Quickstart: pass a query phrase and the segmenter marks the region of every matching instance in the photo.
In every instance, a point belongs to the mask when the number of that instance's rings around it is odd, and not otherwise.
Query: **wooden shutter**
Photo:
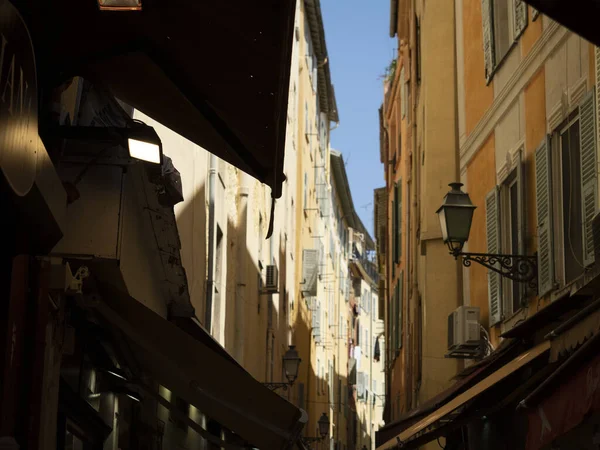
[[[536,200],[536,210],[538,233],[538,294],[540,297],[552,290],[554,281],[553,240],[551,189],[551,172],[550,159],[551,143],[549,137],[546,137],[535,153]]]
[[[400,180],[397,186],[398,190],[398,195],[397,206],[398,210],[397,215],[398,213],[397,226],[397,235],[398,257],[398,263],[402,255],[402,222],[403,224],[402,215],[402,206],[403,202],[402,193],[402,180]]]
[[[584,265],[587,266],[594,262],[594,246],[592,226],[592,220],[596,211],[597,197],[597,176],[596,153],[596,121],[594,103],[594,91],[592,90],[582,101],[579,108],[580,114],[580,140],[581,174],[582,216],[583,256]]]
[[[397,183],[394,187],[394,197],[392,203],[392,278],[394,274],[395,264],[398,260],[397,249],[397,207],[396,207],[398,199],[397,196]]]
[[[518,223],[518,253],[523,256],[526,252],[525,245],[526,224],[525,193],[525,173],[523,161],[523,151],[519,150],[517,154],[517,161],[515,170],[516,172],[516,179],[518,194],[518,215],[517,219]]]
[[[520,0],[514,0],[514,6],[513,10],[514,20],[515,36],[515,40],[521,35],[527,26],[528,19],[527,10],[527,5],[524,1]]]
[[[486,80],[490,81],[494,68],[495,62],[494,39],[493,27],[492,10],[492,0],[482,0],[482,15],[483,37],[484,64]]]
[[[297,406],[302,409],[306,409],[304,403],[305,402],[304,395],[304,383],[301,382],[297,384],[298,388],[298,402]]]
[[[395,316],[396,326],[396,349],[402,349],[402,343],[403,309],[403,270],[400,274],[396,288],[397,289],[396,296],[396,312]]]
[[[496,254],[500,253],[500,232],[499,209],[499,190],[495,187],[486,197],[485,203],[486,209],[486,226],[487,248],[488,253]],[[501,321],[502,317],[501,304],[501,276],[492,270],[488,270],[488,288],[489,310],[489,325],[492,326]]]

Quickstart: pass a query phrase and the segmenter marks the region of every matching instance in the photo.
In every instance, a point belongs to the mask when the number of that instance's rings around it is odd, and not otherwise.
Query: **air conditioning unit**
[[[266,265],[266,276],[265,283],[263,287],[263,291],[267,293],[278,293],[278,281],[279,279],[277,266],[273,265]]]
[[[481,343],[480,332],[480,308],[471,306],[461,306],[448,316],[448,350],[452,352],[459,351],[466,351],[479,349]]]

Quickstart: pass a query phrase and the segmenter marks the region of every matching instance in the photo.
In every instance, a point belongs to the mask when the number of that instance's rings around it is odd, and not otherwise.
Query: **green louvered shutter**
[[[499,190],[495,187],[486,197],[485,203],[486,211],[486,229],[487,253],[496,254],[500,253],[500,233],[499,200]],[[501,276],[496,272],[492,270],[488,270],[488,289],[489,311],[489,325],[493,326],[502,320],[501,299]]]
[[[582,216],[583,256],[584,265],[587,266],[594,263],[594,246],[592,226],[592,220],[596,211],[597,197],[597,175],[596,152],[596,122],[594,102],[594,91],[592,90],[584,99],[580,105],[580,140],[581,174]]]
[[[398,258],[399,263],[402,256],[402,222],[403,224],[402,215],[402,206],[403,202],[402,195],[402,180],[400,180],[397,186],[398,190],[398,195],[397,206],[398,210],[397,212],[398,216],[397,223],[397,236]]]
[[[481,0],[482,8],[483,44],[485,76],[488,81],[490,80],[494,69],[495,63],[494,36],[492,14],[492,0]]]
[[[535,152],[536,201],[536,210],[538,234],[538,296],[542,296],[552,290],[554,282],[554,269],[552,213],[550,152],[551,146],[550,138],[547,136]]]
[[[521,35],[527,26],[528,17],[527,12],[528,7],[526,3],[522,0],[514,0],[513,17],[514,15],[515,41]]]

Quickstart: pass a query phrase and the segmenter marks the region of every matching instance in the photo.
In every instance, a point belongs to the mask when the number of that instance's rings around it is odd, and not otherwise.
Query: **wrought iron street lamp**
[[[443,240],[447,245],[451,254],[456,260],[460,256],[465,267],[470,267],[474,261],[499,274],[514,281],[522,283],[528,283],[530,287],[535,288],[537,284],[537,256],[502,254],[478,253],[467,253],[462,250],[469,237],[475,207],[471,201],[469,195],[461,190],[462,183],[449,183],[451,189],[444,198],[444,202],[437,211],[440,222]]]
[[[322,413],[322,414],[318,422],[319,437],[304,437],[303,440],[307,442],[318,442],[324,439],[328,436],[330,427],[330,422],[328,417],[326,413]]]
[[[262,383],[267,387],[273,391],[280,388],[287,390],[288,386],[292,386],[297,378],[298,377],[299,367],[301,360],[294,345],[290,345],[282,359],[283,361],[283,367],[285,376],[288,380],[288,382],[268,382]]]

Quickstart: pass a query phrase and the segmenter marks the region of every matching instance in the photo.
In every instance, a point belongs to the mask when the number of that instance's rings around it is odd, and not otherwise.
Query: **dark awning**
[[[537,9],[542,13],[596,45],[600,47],[600,29],[597,25],[597,19],[600,18],[600,1],[596,0],[579,0],[575,2],[560,0],[525,0],[525,2]]]
[[[440,425],[446,421],[451,420],[452,415],[472,401],[485,393],[511,375],[536,359],[549,351],[550,344],[547,340],[523,353],[491,374],[425,417],[386,441],[377,443],[377,450],[391,450],[402,444],[403,448],[414,448],[418,445],[422,445],[435,438],[431,431],[436,425]]]
[[[63,0],[56,2],[37,0],[14,0],[29,26],[36,52],[40,84],[53,87],[74,76],[82,76],[96,83],[103,83],[120,99],[185,137],[272,187],[274,197],[280,197],[283,174],[284,145],[295,7],[295,0],[266,0],[258,2],[234,1],[144,0],[142,12],[119,12],[99,11],[96,0]]]
[[[398,419],[386,425],[378,430],[376,434],[376,445],[379,446],[396,436],[439,408],[467,390],[477,383],[514,358],[519,352],[520,348],[517,341],[511,340],[504,340],[496,350],[490,355],[484,359],[466,369],[454,378],[458,379],[453,385],[423,403],[416,408],[403,415]]]
[[[95,286],[101,298],[87,305],[97,311],[114,329],[123,334],[135,358],[146,373],[181,398],[194,405],[202,412],[239,436],[245,441],[262,450],[282,450],[291,448],[297,441],[307,420],[306,413],[266,387],[226,355],[226,351],[206,332],[198,327],[192,335],[157,314],[132,297],[109,284],[95,279]]]

